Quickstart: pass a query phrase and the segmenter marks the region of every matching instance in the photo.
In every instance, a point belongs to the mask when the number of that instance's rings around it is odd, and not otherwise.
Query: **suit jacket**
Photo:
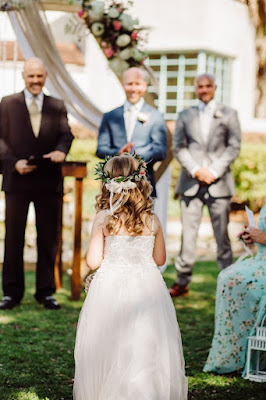
[[[199,190],[200,182],[191,176],[193,169],[197,166],[205,166],[215,171],[218,176],[215,182],[208,187],[208,191],[212,197],[231,197],[234,193],[234,181],[230,166],[236,158],[240,152],[241,132],[238,116],[236,111],[231,108],[218,103],[211,124],[207,142],[203,142],[200,125],[198,107],[193,107],[181,112],[177,121],[176,127],[173,139],[173,150],[175,156],[182,166],[181,171],[176,189],[176,194],[182,194],[186,196],[195,196]]]
[[[167,132],[165,122],[161,113],[153,107],[144,102],[141,112],[147,115],[148,119],[146,122],[136,121],[135,129],[134,129],[131,140],[134,144],[133,150],[146,160],[147,164],[149,179],[155,189],[155,181],[153,167],[154,163],[162,160],[166,157],[167,147]],[[96,154],[99,158],[103,158],[108,155],[113,155],[118,153],[121,147],[127,143],[126,131],[124,117],[124,105],[117,108],[105,114],[104,114],[99,131],[97,150]]]
[[[36,171],[26,175],[20,175],[15,169],[15,163],[21,159],[28,159],[31,155],[41,159],[43,155],[55,150],[59,150],[67,154],[70,148],[73,138],[68,123],[66,110],[63,101],[49,96],[44,96],[42,112],[42,116],[39,136],[36,138],[32,130],[29,113],[26,105],[24,91],[10,96],[4,97],[1,102],[0,107],[0,133],[5,149],[3,157],[3,183],[2,187],[4,191],[20,193],[27,191],[48,192],[62,192],[62,182],[61,165],[49,161],[37,167]]]

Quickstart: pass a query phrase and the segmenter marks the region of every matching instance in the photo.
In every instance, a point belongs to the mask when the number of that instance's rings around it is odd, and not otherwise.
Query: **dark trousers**
[[[13,297],[18,303],[23,298],[24,292],[24,266],[23,257],[26,223],[30,201],[34,204],[36,219],[37,241],[37,247],[38,255],[36,273],[36,291],[35,295],[36,299],[53,294],[55,291],[54,268],[57,246],[57,231],[61,198],[61,194],[55,193],[6,193],[6,217],[5,222],[6,228],[4,261],[3,266],[3,278],[2,282],[4,295]]]
[[[175,265],[178,272],[177,282],[181,285],[186,285],[190,282],[192,275],[192,270],[195,259],[196,243],[198,231],[202,215],[202,209],[205,204],[208,208],[214,233],[217,245],[217,261],[219,269],[221,270],[232,264],[233,260],[230,240],[228,234],[228,229],[230,205],[231,198],[214,198],[208,194],[207,187],[202,186],[195,197],[191,197],[181,196],[181,209],[182,229],[181,248],[179,256],[176,261]]]

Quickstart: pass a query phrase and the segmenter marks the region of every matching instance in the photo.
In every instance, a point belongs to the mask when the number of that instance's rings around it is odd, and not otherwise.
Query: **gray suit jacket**
[[[207,167],[215,171],[218,176],[215,182],[208,187],[208,191],[212,197],[231,197],[234,193],[234,181],[230,166],[240,152],[241,132],[238,116],[236,111],[229,107],[218,103],[213,117],[208,138],[206,144],[203,140],[201,132],[198,107],[193,107],[181,112],[177,121],[176,128],[173,139],[173,150],[176,158],[182,166],[181,171],[176,189],[176,193],[191,197],[196,195],[200,186],[200,182],[191,175],[193,170],[196,166]]]

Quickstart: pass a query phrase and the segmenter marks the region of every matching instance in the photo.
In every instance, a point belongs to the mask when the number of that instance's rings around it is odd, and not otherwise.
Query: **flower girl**
[[[153,212],[153,202],[150,196],[151,187],[146,178],[146,164],[140,156],[125,154],[118,156],[110,157],[96,166],[96,173],[102,182],[101,194],[96,197],[96,206],[97,214],[93,224],[87,259],[88,267],[92,270],[97,270],[91,283],[79,318],[75,348],[74,400],[187,400],[187,379],[185,375],[182,344],[174,307],[166,286],[157,267],[165,262],[166,255],[162,230],[158,218]]]

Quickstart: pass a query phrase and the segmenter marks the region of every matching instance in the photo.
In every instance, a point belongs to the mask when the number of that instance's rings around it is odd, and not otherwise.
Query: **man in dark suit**
[[[166,126],[162,114],[153,107],[147,104],[143,98],[147,89],[147,84],[144,71],[136,67],[128,69],[123,75],[123,85],[127,99],[125,104],[105,114],[104,114],[99,131],[97,151],[96,153],[98,157],[103,158],[107,155],[120,154],[124,152],[129,152],[134,151],[144,158],[146,162],[150,162],[147,164],[149,179],[153,187],[153,196],[155,196],[155,183],[153,167],[155,162],[163,160],[166,156],[167,147]]]
[[[177,281],[170,290],[171,296],[188,295],[188,285],[192,276],[192,269],[195,259],[195,250],[197,234],[201,219],[203,205],[207,205],[209,212],[218,248],[217,262],[220,270],[232,264],[232,251],[227,229],[229,220],[230,197],[234,194],[234,181],[230,166],[239,154],[241,138],[241,132],[237,112],[230,107],[217,103],[214,99],[216,87],[214,77],[208,74],[204,74],[196,77],[195,86],[196,94],[199,100],[199,105],[181,112],[177,121],[173,142],[173,153],[182,166],[177,186],[176,193],[180,195],[181,205],[182,231],[182,240],[180,254],[176,261],[176,266],[178,273]]]
[[[36,290],[35,299],[49,309],[58,309],[60,306],[52,295],[55,291],[54,266],[56,251],[59,209],[62,193],[62,183],[61,164],[64,160],[70,148],[73,138],[68,124],[66,111],[63,101],[45,95],[42,91],[47,76],[47,72],[41,59],[33,58],[25,62],[23,76],[25,83],[25,88],[23,92],[3,98],[0,107],[0,129],[1,137],[6,147],[4,157],[3,186],[6,202],[6,225],[5,250],[3,268],[3,290],[4,296],[0,304],[0,309],[10,309],[19,304],[23,297],[24,290],[23,254],[25,230],[29,204],[33,202],[35,208],[36,220],[38,257],[36,276]]]

